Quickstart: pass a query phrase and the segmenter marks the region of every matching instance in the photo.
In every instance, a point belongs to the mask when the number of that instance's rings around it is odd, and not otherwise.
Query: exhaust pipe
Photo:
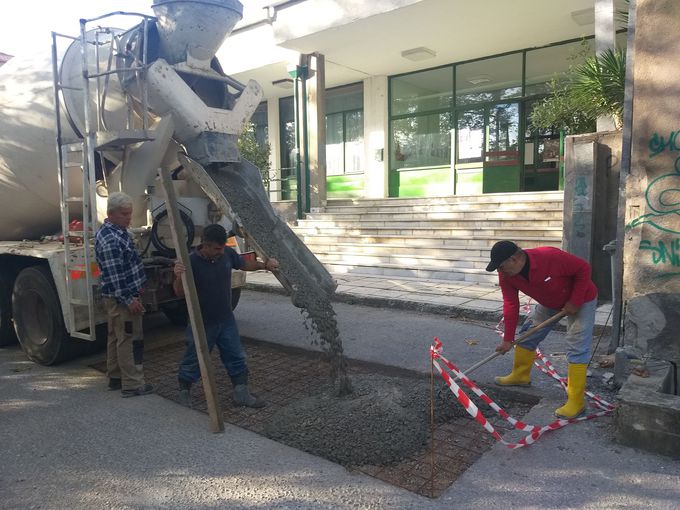
[[[185,62],[193,67],[210,68],[210,62],[223,42],[230,34],[237,22],[243,18],[243,5],[237,0],[154,0],[152,8],[157,19],[161,53],[164,59],[170,64]]]

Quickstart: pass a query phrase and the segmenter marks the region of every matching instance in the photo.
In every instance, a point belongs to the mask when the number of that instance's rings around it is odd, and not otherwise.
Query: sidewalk
[[[331,274],[338,284],[334,298],[335,301],[368,306],[385,307],[444,314],[453,317],[489,321],[499,321],[502,316],[502,294],[499,287],[467,282],[377,276],[344,274]],[[285,292],[281,285],[271,273],[258,271],[247,275],[247,288],[268,292]],[[604,303],[597,308],[595,324],[608,329],[611,325],[611,303]],[[528,297],[521,296],[521,304],[528,303]]]
[[[0,507],[10,509],[222,509],[399,509],[438,510],[457,508],[486,510],[516,508],[571,509],[675,509],[680,498],[680,462],[622,446],[612,441],[611,417],[583,422],[546,435],[536,446],[513,451],[497,443],[463,474],[441,497],[433,501],[234,426],[226,425],[224,434],[209,434],[206,415],[155,395],[123,400],[116,392],[106,392],[106,378],[88,366],[103,357],[77,360],[54,368],[32,364],[17,347],[0,349],[0,440],[4,462],[0,463]],[[418,314],[337,303],[336,310],[347,357],[424,372],[429,370],[428,348],[434,335],[446,337],[446,354],[465,368],[492,352],[499,339],[491,327],[452,319],[442,314]],[[246,292],[236,312],[242,336],[309,349],[309,335],[288,297],[272,293]],[[563,402],[564,392],[547,377],[537,374],[530,392],[542,399],[523,419],[526,423],[546,424],[555,419],[551,412]],[[474,376],[479,383],[489,384],[510,359],[483,366]],[[563,347],[561,333],[546,338],[545,352],[554,353]],[[380,294],[379,279],[369,279],[357,288]],[[170,338],[166,330],[154,330],[161,340]],[[404,288],[417,283],[398,280],[394,285]],[[563,371],[563,359],[555,353],[554,363]],[[507,438],[513,441],[526,434],[509,432]],[[343,286],[364,281],[343,279]],[[438,294],[429,293],[437,305]],[[259,274],[251,283],[264,280]]]

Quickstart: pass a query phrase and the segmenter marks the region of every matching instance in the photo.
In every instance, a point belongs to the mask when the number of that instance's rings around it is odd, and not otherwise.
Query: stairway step
[[[369,245],[376,244],[404,247],[416,246],[421,247],[447,247],[463,249],[468,248],[473,248],[489,250],[499,238],[488,236],[477,238],[461,238],[445,237],[437,238],[429,236],[397,235],[386,236],[380,235],[369,235],[341,236],[330,234],[303,235],[297,234],[309,246],[320,244],[324,245],[329,244],[333,245],[345,242],[349,242],[359,245]],[[560,247],[562,240],[561,236],[543,237],[522,236],[514,239],[521,247],[528,248],[546,245]]]
[[[316,253],[337,253],[359,255],[392,256],[402,255],[407,256],[418,256],[450,259],[448,260],[487,258],[489,253],[489,247],[469,246],[420,246],[416,244],[402,245],[370,243],[347,243],[343,242],[333,243],[325,243],[315,242],[307,245]]]
[[[386,266],[436,268],[449,269],[472,269],[483,271],[488,263],[488,257],[465,258],[467,257],[449,258],[411,254],[395,254],[391,255],[363,254],[348,253],[329,251],[316,251],[315,255],[322,263],[371,265],[384,267]]]
[[[464,219],[456,220],[445,219],[407,220],[399,220],[387,217],[381,219],[369,220],[362,218],[352,219],[335,217],[328,219],[315,219],[298,220],[297,227],[316,227],[320,228],[349,226],[363,228],[404,228],[421,227],[444,228],[462,228],[471,229],[524,227],[528,224],[536,228],[547,228],[562,229],[563,222],[561,218],[557,219],[526,218],[522,220],[517,219],[505,220],[492,219],[487,221],[480,219],[474,219],[468,220]]]
[[[363,214],[364,213],[380,213],[387,214],[415,212],[420,213],[430,212],[435,213],[458,212],[513,211],[513,212],[532,211],[561,211],[563,208],[563,201],[555,201],[557,202],[541,203],[506,204],[501,202],[493,203],[476,203],[429,205],[425,204],[421,205],[396,205],[374,204],[347,206],[328,206],[321,212],[330,214],[353,213]]]
[[[368,209],[364,212],[354,210],[308,214],[303,221],[329,221],[333,220],[350,221],[374,221],[379,220],[402,221],[406,220],[411,221],[477,221],[481,220],[494,221],[529,221],[534,218],[562,221],[563,217],[563,212],[561,208],[534,210],[512,210],[495,208],[491,209],[455,211],[448,210],[442,211],[394,211],[384,212]]]
[[[348,273],[390,277],[404,277],[428,279],[451,281],[482,283],[489,285],[497,285],[498,281],[498,277],[496,273],[480,272],[470,270],[451,268],[442,269],[436,268],[427,268],[396,266],[376,266],[357,264],[348,265],[329,263],[324,263],[325,267],[332,273],[340,274],[344,274]]]
[[[391,236],[398,235],[445,237],[468,237],[497,239],[515,239],[529,237],[547,238],[561,236],[563,228],[553,227],[536,228],[532,227],[486,227],[475,229],[451,227],[416,227],[402,228],[360,227],[349,228],[343,227],[295,227],[294,231],[299,235],[330,234],[342,236],[373,235]]]
[[[564,192],[560,191],[548,191],[543,192],[497,193],[493,194],[473,195],[459,195],[455,196],[407,198],[393,198],[371,199],[364,198],[354,199],[330,199],[327,203],[327,207],[348,206],[364,206],[368,207],[388,205],[401,206],[454,204],[493,203],[504,203],[508,204],[548,202],[552,201],[559,202],[563,201]]]

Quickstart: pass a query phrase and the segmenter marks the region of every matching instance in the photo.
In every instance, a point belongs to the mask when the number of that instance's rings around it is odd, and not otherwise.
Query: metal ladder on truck
[[[97,284],[95,277],[98,272],[94,251],[94,238],[98,226],[96,200],[96,158],[102,150],[124,150],[128,145],[152,139],[148,132],[148,115],[146,82],[142,77],[147,68],[146,47],[142,59],[134,67],[112,69],[112,59],[117,51],[117,36],[107,29],[98,28],[88,34],[87,23],[115,15],[128,15],[142,17],[144,26],[144,41],[148,40],[148,26],[153,17],[135,13],[114,12],[89,20],[80,20],[80,37],[75,37],[52,32],[52,61],[56,130],[56,143],[65,275],[65,283],[68,302],[64,319],[70,335],[75,338],[92,341],[96,340],[96,307],[95,300]],[[132,112],[133,100],[128,98],[127,129],[116,131],[107,129],[103,118],[104,100],[111,75],[122,71],[129,71],[135,75],[142,92],[141,110],[142,130],[134,129]],[[62,83],[59,67],[57,41],[59,37],[80,42],[82,61],[82,87],[70,87]],[[62,126],[62,91],[68,89],[82,92],[85,127],[78,141],[64,141]],[[69,178],[69,168],[80,167],[82,177],[80,191],[74,191]],[[99,49],[105,45],[109,45],[110,56],[105,70],[100,69]],[[96,120],[92,123],[91,81],[96,81],[94,99]],[[91,73],[88,49],[94,49],[97,72]],[[87,312],[87,328],[79,327],[78,317]],[[82,227],[75,228],[70,219],[75,216],[82,216]],[[77,279],[84,280],[85,292],[78,292],[75,283]],[[107,35],[103,41],[98,38],[103,34]],[[102,173],[106,174],[102,159]]]

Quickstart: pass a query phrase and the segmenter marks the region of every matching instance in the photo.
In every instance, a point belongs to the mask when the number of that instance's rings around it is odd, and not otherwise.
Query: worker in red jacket
[[[568,324],[566,337],[567,345],[568,374],[567,403],[554,412],[559,418],[572,418],[581,414],[585,408],[586,370],[589,362],[597,300],[597,288],[591,280],[591,267],[585,260],[553,247],[541,247],[523,250],[514,243],[506,240],[498,242],[491,249],[490,262],[485,270],[491,272],[497,270],[503,297],[504,337],[495,350],[503,354],[511,350],[519,317],[519,290],[537,302],[521,329],[521,333],[553,316],[561,310],[565,311],[568,317]],[[552,329],[551,325],[532,335],[515,347],[513,369],[509,375],[495,378],[496,383],[503,386],[525,386],[530,384],[530,372],[535,356],[536,348]]]

